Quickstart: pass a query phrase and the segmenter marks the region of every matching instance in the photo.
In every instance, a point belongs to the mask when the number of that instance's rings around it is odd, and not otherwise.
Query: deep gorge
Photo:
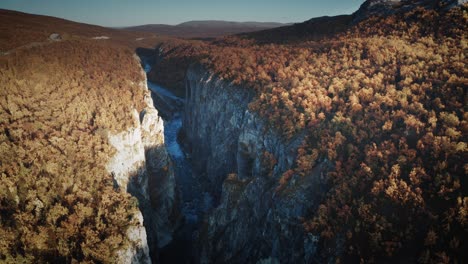
[[[316,207],[323,195],[322,175],[329,167],[325,159],[308,175],[297,182],[293,182],[281,190],[277,190],[279,177],[294,165],[295,155],[303,139],[301,134],[287,142],[266,126],[264,121],[248,110],[248,104],[254,96],[251,90],[233,85],[217,77],[198,65],[192,65],[188,70],[186,76],[186,95],[184,99],[176,97],[169,91],[149,81],[148,86],[151,91],[155,106],[164,120],[164,131],[165,145],[173,164],[179,199],[179,207],[182,217],[178,219],[173,235],[173,240],[159,249],[158,261],[162,263],[256,263],[263,260],[269,263],[309,263],[314,261],[317,238],[304,232],[300,219]],[[150,70],[149,62],[161,60],[161,50],[156,49],[157,59],[142,56],[145,72]],[[274,164],[265,164],[268,155],[277,157]]]
[[[190,157],[182,147],[179,139],[182,127],[182,117],[184,108],[185,100],[176,96],[170,91],[154,83],[148,81],[148,87],[152,94],[152,98],[155,106],[164,120],[164,141],[167,152],[172,162],[171,167],[175,175],[175,181],[177,186],[178,212],[174,219],[172,235],[170,240],[162,244],[158,243],[158,254],[153,257],[153,261],[164,263],[183,263],[195,261],[192,255],[193,233],[197,230],[199,222],[207,211],[211,209],[213,200],[211,195],[203,189],[202,184],[198,181],[197,176],[192,170],[192,165]],[[143,56],[141,60],[146,73],[152,68],[150,65],[152,60]]]
[[[466,65],[468,21],[468,0],[366,0],[354,14],[311,18],[303,22],[260,31],[211,39],[172,37],[154,32],[133,31],[138,27],[122,29],[79,23],[60,18],[0,9],[0,165],[0,263],[252,263],[256,264],[307,263],[468,263],[468,177],[468,130]],[[130,12],[156,20],[164,19],[148,8],[140,12],[124,8],[116,21]],[[191,21],[183,24],[212,26],[224,21]],[[111,14],[113,9],[106,8],[105,13],[93,12],[100,17]],[[144,5],[126,3],[140,9]]]

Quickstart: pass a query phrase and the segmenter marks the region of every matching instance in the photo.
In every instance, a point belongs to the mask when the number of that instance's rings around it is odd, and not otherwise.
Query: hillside
[[[468,83],[466,77],[466,29],[466,6],[447,13],[419,10],[382,19],[367,20],[340,37],[301,48],[276,46],[243,48],[223,47],[217,52],[212,49],[207,66],[224,78],[241,85],[254,88],[259,96],[250,104],[250,109],[266,119],[273,129],[279,129],[287,140],[301,133],[307,133],[303,145],[298,152],[297,162],[291,171],[286,171],[279,181],[278,191],[311,171],[316,164],[324,160],[332,162],[333,168],[327,175],[329,190],[325,200],[304,224],[307,230],[320,236],[321,248],[332,247],[340,236],[345,235],[344,260],[356,259],[398,261],[408,258],[428,263],[432,259],[458,261],[465,259],[467,197],[466,167],[467,139],[466,91]]]
[[[61,40],[90,39],[96,38],[96,40],[108,40],[115,44],[120,44],[131,48],[144,47],[154,47],[154,43],[161,39],[150,33],[133,32],[113,29],[92,25],[74,22],[58,18],[46,16],[28,14],[15,11],[0,9],[0,21],[3,21],[0,25],[0,54],[7,52],[13,49],[25,46],[28,47],[45,43],[51,41],[50,36],[53,34],[58,34]]]
[[[467,61],[468,3],[464,0],[367,0],[353,15],[314,18],[302,23],[203,41],[162,36],[141,29],[117,30],[56,19],[0,9],[0,263],[149,263],[175,263],[468,263],[468,96]],[[223,21],[193,21],[180,26],[198,34],[217,34],[229,27],[233,30],[258,24],[233,25]],[[158,115],[157,106],[166,106],[164,120]],[[147,82],[141,65],[146,69],[148,78],[169,89]]]
[[[149,32],[161,35],[195,39],[204,39],[215,38],[223,36],[236,34],[244,32],[249,32],[256,31],[278,27],[286,25],[285,24],[270,22],[233,22],[227,21],[208,20],[204,21],[192,21],[186,22],[176,25],[152,24],[125,28],[126,30],[144,32]]]
[[[313,18],[304,22],[272,29],[249,33],[239,34],[242,37],[254,40],[258,43],[289,43],[294,42],[299,43],[305,40],[318,40],[327,37],[333,36],[338,33],[344,32],[349,26],[353,19],[352,15],[341,15],[332,17],[324,16],[326,17]]]
[[[127,186],[116,186],[126,182],[122,178],[126,168],[134,170],[140,169],[121,165],[115,172],[119,178],[109,171],[109,162],[119,150],[108,142],[112,136],[138,129],[141,121],[133,116],[147,108],[146,100],[149,91],[144,89],[145,78],[134,50],[137,45],[153,47],[155,40],[151,34],[143,35],[103,28],[54,18],[0,10],[0,86],[0,202],[0,263],[71,263],[75,262],[104,263],[126,262],[133,258],[142,261],[149,258],[145,231],[139,205],[142,201],[127,193]],[[52,33],[60,34],[60,38],[50,39]],[[92,39],[97,36],[108,36],[108,39]],[[132,149],[137,149],[137,142],[132,142]],[[144,166],[144,160],[140,160],[137,166]],[[141,155],[144,159],[145,151],[141,146]],[[162,138],[162,134],[157,136],[152,141]],[[145,37],[138,42],[136,37]]]
[[[428,0],[397,0],[393,1],[381,0],[370,0],[364,2],[359,9],[350,15],[343,15],[328,17],[329,16],[314,18],[304,22],[291,25],[248,33],[238,34],[243,38],[253,40],[258,44],[267,43],[279,43],[277,44],[291,43],[300,44],[301,42],[308,41],[319,40],[331,37],[344,32],[360,22],[373,17],[383,17],[395,14],[401,14],[423,7],[428,9],[441,10],[445,10],[458,4],[467,2],[464,0],[444,0],[440,1]]]
[[[187,60],[177,65],[182,73],[188,69],[185,85],[190,107],[184,120],[195,163],[201,171],[208,170],[207,179],[221,194],[221,204],[206,222],[200,240],[200,256],[206,261],[249,261],[254,253],[265,257],[271,249],[269,234],[287,229],[287,223],[301,217],[304,229],[316,239],[314,261],[321,263],[332,259],[346,263],[364,261],[372,263],[463,263],[467,260],[466,249],[468,200],[466,155],[468,151],[466,101],[467,4],[457,6],[453,1],[401,1],[400,5],[390,5],[391,13],[381,6],[367,14],[360,13],[362,20],[353,22],[353,16],[314,19],[308,22],[316,26],[308,28],[306,23],[302,25],[303,31],[294,30],[298,25],[261,32],[228,37],[201,46],[185,44],[168,49],[167,58],[159,67],[177,60]],[[314,181],[323,189],[314,198],[300,199],[310,185],[300,185],[315,178],[318,169],[321,176]],[[314,32],[326,32],[328,25],[337,25],[338,33],[314,38]],[[287,262],[294,252],[282,246],[276,257]],[[301,208],[299,216],[275,203]],[[289,156],[285,149],[295,152],[294,162],[287,167]],[[236,109],[232,104],[242,106],[246,101],[251,103],[245,111]],[[297,250],[304,250],[303,240],[299,239]],[[263,229],[265,221],[277,229]],[[251,246],[244,242],[253,240],[260,241]],[[289,241],[295,238],[291,235],[279,242]],[[270,139],[270,133],[282,137]],[[279,145],[276,149],[268,139]]]

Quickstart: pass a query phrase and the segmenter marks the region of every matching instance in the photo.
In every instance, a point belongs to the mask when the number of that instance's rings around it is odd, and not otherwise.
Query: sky
[[[280,22],[301,22],[314,17],[329,15],[349,14],[357,10],[364,0],[228,0],[103,0],[0,0],[0,8],[20,11],[29,13],[53,16],[79,22],[111,27],[130,26],[148,24],[176,24],[193,20],[216,20],[239,21]]]

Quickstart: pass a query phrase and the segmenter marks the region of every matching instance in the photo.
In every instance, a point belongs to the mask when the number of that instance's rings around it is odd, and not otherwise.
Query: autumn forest
[[[408,13],[394,15],[383,18],[371,18],[333,37],[324,37],[320,40],[293,40],[282,44],[266,43],[264,35],[258,41],[255,35],[244,35],[225,38],[210,44],[198,43],[164,43],[170,51],[160,67],[179,66],[180,72],[172,71],[173,88],[179,90],[179,80],[183,80],[183,65],[197,62],[238,86],[254,89],[257,95],[248,108],[267,120],[268,124],[287,140],[303,133],[307,135],[298,151],[294,168],[285,172],[279,180],[278,193],[292,178],[300,177],[325,160],[333,163],[333,169],[326,175],[329,188],[326,200],[303,222],[305,230],[320,236],[323,257],[336,251],[336,239],[343,238],[345,242],[343,261],[363,260],[367,262],[396,261],[409,255],[421,263],[457,263],[466,258],[466,233],[468,222],[468,204],[466,176],[468,172],[467,155],[468,116],[465,112],[467,105],[467,5],[442,13],[419,8]]]
[[[313,34],[280,39],[277,34],[284,34],[284,29],[228,36],[207,41],[172,38],[89,26],[84,34],[77,25],[63,23],[60,41],[42,41],[55,31],[53,21],[35,31],[29,31],[43,18],[17,28],[18,32],[31,32],[20,36],[0,25],[0,114],[0,263],[114,263],[118,251],[130,246],[127,231],[135,224],[140,204],[136,197],[116,187],[112,174],[105,169],[116,150],[108,143],[109,135],[137,126],[132,112],[143,113],[146,91],[142,87],[146,80],[136,52],[141,47],[157,58],[147,76],[149,80],[165,87],[181,98],[185,95],[187,71],[190,67],[201,67],[232,86],[254,91],[247,110],[257,116],[285,143],[301,138],[291,167],[273,180],[276,195],[289,195],[287,187],[305,177],[320,164],[329,164],[323,176],[326,188],[322,201],[309,207],[308,213],[299,219],[303,232],[317,237],[317,263],[333,260],[338,263],[467,263],[468,259],[468,70],[466,65],[468,53],[468,3],[446,10],[416,8],[408,12],[372,17],[354,24],[346,17],[342,17]],[[278,159],[273,153],[265,152],[262,164],[271,176]],[[110,41],[97,41],[89,37],[104,34],[112,37]],[[237,176],[225,175],[228,182]]]

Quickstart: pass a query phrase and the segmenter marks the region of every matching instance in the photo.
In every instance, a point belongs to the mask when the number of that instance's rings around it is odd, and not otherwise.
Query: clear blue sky
[[[126,26],[148,24],[175,24],[191,20],[218,20],[241,21],[296,22],[301,22],[311,18],[326,15],[350,14],[357,9],[365,0],[231,0],[227,1],[223,0],[75,0],[0,0],[0,8],[16,10],[24,12],[59,17],[75,21],[106,26]]]

